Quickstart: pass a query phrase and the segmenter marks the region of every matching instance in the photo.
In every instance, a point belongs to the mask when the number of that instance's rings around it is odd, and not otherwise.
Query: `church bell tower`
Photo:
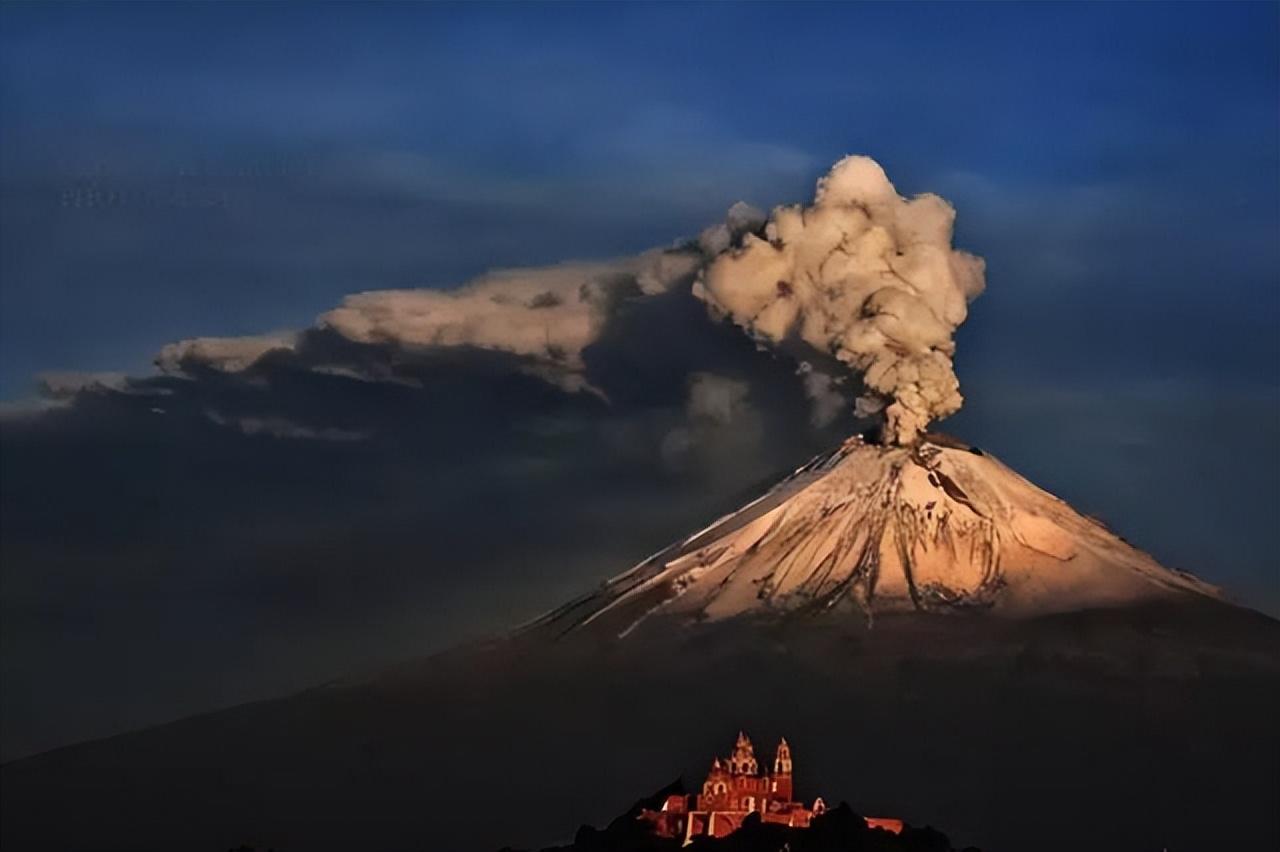
[[[780,801],[791,801],[793,793],[792,776],[792,759],[789,745],[783,737],[777,748],[774,762],[771,789],[771,798]]]

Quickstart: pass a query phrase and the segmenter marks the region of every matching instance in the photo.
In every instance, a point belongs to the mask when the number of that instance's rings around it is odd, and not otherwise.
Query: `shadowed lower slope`
[[[475,849],[568,841],[580,822],[602,822],[624,805],[631,790],[657,786],[681,759],[690,778],[703,770],[726,725],[787,734],[805,769],[796,787],[833,792],[860,809],[943,826],[957,843],[998,850],[1085,848],[1270,849],[1280,840],[1277,815],[1280,625],[1262,616],[1207,601],[1048,616],[1027,620],[908,614],[881,617],[872,631],[846,617],[805,618],[801,626],[734,619],[629,641],[548,642],[528,637],[448,654],[365,681],[345,683],[30,758],[2,767],[3,837],[5,849],[222,849],[245,842],[280,849]]]

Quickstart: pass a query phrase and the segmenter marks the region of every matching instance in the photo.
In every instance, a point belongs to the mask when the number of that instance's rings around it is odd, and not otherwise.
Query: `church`
[[[808,827],[813,817],[826,811],[824,801],[818,797],[810,807],[794,799],[791,749],[784,737],[776,748],[771,771],[761,772],[751,740],[741,731],[729,757],[715,759],[699,793],[692,795],[670,795],[658,810],[644,809],[638,818],[649,823],[654,833],[664,837],[681,838],[688,844],[695,836],[723,837],[737,830],[749,814],[757,811],[764,822],[796,827]],[[903,829],[899,820],[868,819],[868,824],[898,833]]]

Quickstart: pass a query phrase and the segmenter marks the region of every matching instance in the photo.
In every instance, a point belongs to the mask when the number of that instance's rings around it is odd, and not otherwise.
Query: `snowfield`
[[[1189,575],[1169,570],[1095,521],[1084,516],[981,451],[938,436],[910,448],[879,446],[854,437],[832,453],[814,459],[761,497],[613,579],[596,592],[547,615],[538,625],[574,629],[605,622],[625,636],[654,616],[672,616],[695,621],[716,620],[758,611],[790,612],[848,607],[870,619],[878,612],[978,608],[1003,616],[1022,617],[1185,595],[1219,596],[1217,589]]]

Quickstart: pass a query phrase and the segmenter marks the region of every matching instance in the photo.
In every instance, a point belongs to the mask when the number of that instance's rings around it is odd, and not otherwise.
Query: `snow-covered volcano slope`
[[[941,436],[931,436],[916,447],[886,447],[852,438],[833,453],[815,458],[757,500],[648,559],[592,593],[548,615],[539,625],[567,630],[603,624],[623,636],[653,616],[668,615],[695,620],[716,620],[749,613],[802,611],[849,607],[870,617],[877,612],[978,608],[1017,617],[1139,602],[1189,594],[1217,597],[1218,590],[1187,574],[1170,571],[1105,528],[1024,479],[986,453]]]

